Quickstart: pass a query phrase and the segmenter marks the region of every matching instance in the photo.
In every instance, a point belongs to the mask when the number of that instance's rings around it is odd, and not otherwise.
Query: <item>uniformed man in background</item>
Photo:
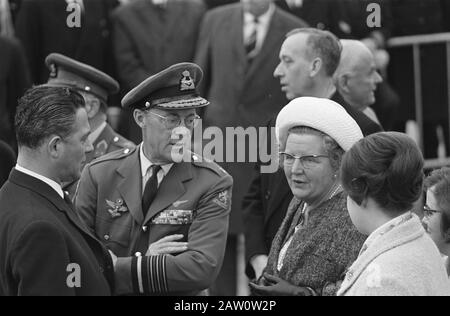
[[[209,102],[198,95],[196,89],[203,76],[201,68],[193,63],[181,63],[170,67],[146,80],[126,95],[122,101],[123,107],[133,109],[134,119],[142,131],[143,143],[135,149],[111,153],[89,164],[83,172],[75,199],[78,212],[88,226],[111,251],[115,262],[116,294],[183,295],[198,295],[210,287],[217,277],[222,264],[226,243],[231,202],[232,177],[216,164],[184,150],[185,144],[190,142],[190,137],[179,138],[183,132],[192,132],[199,119],[195,109],[207,106]],[[174,153],[186,153],[182,161],[176,160]]]
[[[107,122],[108,96],[119,92],[119,83],[108,75],[90,66],[60,54],[53,53],[46,57],[46,64],[50,71],[50,76],[47,85],[54,86],[70,87],[75,89],[83,96],[91,130],[89,140],[93,145],[94,150],[86,155],[86,164],[108,153],[118,150],[127,148],[131,150],[135,148],[135,144],[115,132]],[[70,197],[73,198],[78,181],[64,185],[64,190],[68,192]]]

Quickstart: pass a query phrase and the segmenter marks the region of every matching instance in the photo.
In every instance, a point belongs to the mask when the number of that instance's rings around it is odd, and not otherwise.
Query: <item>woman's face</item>
[[[426,209],[438,211],[436,212],[425,212],[425,215],[422,221],[425,229],[429,235],[433,240],[441,252],[445,252],[443,250],[445,247],[446,242],[441,231],[441,226],[442,210],[439,206],[436,199],[435,195],[433,192],[433,187],[427,191],[426,204]]]
[[[311,205],[319,201],[329,192],[335,181],[335,172],[331,166],[330,159],[325,157],[312,158],[303,159],[303,163],[298,159],[284,159],[283,164],[284,170],[289,184],[294,196],[298,199],[302,200]],[[323,139],[321,136],[305,134],[290,134],[287,139],[285,152],[296,157],[311,156],[327,156],[323,143]]]

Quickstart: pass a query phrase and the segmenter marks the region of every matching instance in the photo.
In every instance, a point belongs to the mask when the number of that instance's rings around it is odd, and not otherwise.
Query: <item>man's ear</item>
[[[314,77],[321,71],[323,64],[321,58],[315,58],[311,64],[310,71],[310,77]]]
[[[146,126],[145,117],[145,112],[141,110],[137,109],[136,108],[133,112],[133,116],[137,125],[141,128],[143,128]]]
[[[48,153],[51,158],[56,159],[60,157],[62,150],[63,142],[61,137],[59,136],[52,136],[48,142],[47,145],[47,149]]]
[[[100,101],[98,99],[94,98],[92,98],[92,99],[85,103],[85,107],[88,117],[88,119],[91,119],[95,117],[98,113],[100,109],[101,105]]]
[[[349,84],[348,83],[349,79],[349,75],[347,74],[342,74],[337,77],[337,86],[339,90],[347,94],[351,93],[350,92]]]

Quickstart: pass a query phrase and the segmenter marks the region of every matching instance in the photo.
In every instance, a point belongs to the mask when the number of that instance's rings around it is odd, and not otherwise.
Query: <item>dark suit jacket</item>
[[[120,258],[116,268],[117,294],[150,294],[195,295],[211,286],[220,271],[225,249],[231,200],[232,178],[214,163],[200,160],[195,156],[192,161],[174,164],[159,186],[157,194],[144,219],[142,208],[142,179],[138,146],[134,151],[127,150],[113,152],[91,163],[84,169],[76,195],[76,206],[84,221],[100,240]],[[137,270],[135,253],[139,252],[145,256],[148,246],[161,238],[180,233],[189,244],[189,249],[181,254],[154,256],[142,257],[142,267]],[[135,287],[137,278],[141,280],[142,288]]]
[[[246,273],[250,278],[254,278],[254,271],[248,261],[254,256],[261,254],[268,254],[273,240],[286,214],[286,212],[293,196],[283,170],[279,169],[277,172],[272,174],[260,172],[260,164],[257,164],[253,172],[252,180],[247,193],[243,200],[243,209],[245,229],[246,245],[246,258],[247,262]],[[382,127],[371,120],[363,113],[355,109],[346,103],[337,92],[331,99],[343,106],[358,124],[365,136],[382,131]],[[276,116],[269,122],[268,127],[275,127]]]
[[[165,10],[157,7],[147,0],[136,0],[118,8],[113,12],[113,27],[114,51],[117,61],[119,79],[124,90],[128,91],[152,75],[176,63],[193,61],[200,23],[205,10],[204,6],[201,1],[195,0],[169,1]]]
[[[243,9],[241,4],[233,4],[217,8],[207,13],[203,21],[197,50],[196,61],[202,68],[205,74],[203,90],[205,95],[211,103],[206,109],[204,115],[205,125],[218,127],[224,130],[227,127],[264,127],[268,120],[277,113],[287,102],[284,94],[281,90],[278,79],[274,78],[273,73],[279,62],[278,55],[286,34],[293,29],[306,26],[304,22],[278,8],[274,12],[262,49],[250,64],[247,58],[243,41]],[[224,163],[223,167],[234,177],[234,187],[231,220],[230,233],[234,235],[243,231],[241,204],[243,196],[248,187],[253,167],[253,163]]]
[[[33,82],[39,84],[47,82],[49,73],[44,61],[47,55],[51,53],[60,53],[92,66],[114,76],[114,66],[110,33],[109,12],[118,4],[117,0],[84,0],[85,13],[81,17],[81,28],[68,28],[67,23],[67,18],[71,12],[66,12],[67,4],[65,0],[23,0],[16,21],[16,32],[24,47],[27,55]]]
[[[17,105],[17,101],[31,85],[25,57],[23,50],[19,42],[8,38],[0,37],[0,138],[13,146],[15,142],[14,127],[14,118]]]
[[[13,150],[4,142],[0,140],[0,188],[6,182],[11,171],[15,164],[16,160],[16,156]]]
[[[304,0],[302,6],[293,8],[290,7],[285,0],[276,0],[275,3],[284,10],[304,20],[313,27],[328,30],[332,32],[339,37],[346,36],[346,28],[344,27],[342,22],[347,20],[346,8],[343,6],[342,1],[326,0]]]
[[[0,295],[82,295],[110,295],[113,282],[113,269],[111,259],[108,253],[101,245],[89,232],[69,204],[63,199],[47,184],[35,178],[18,171],[13,170],[8,181],[0,191],[0,259]],[[76,264],[80,266],[81,288],[69,288],[67,281],[73,271],[69,269],[69,264]]]

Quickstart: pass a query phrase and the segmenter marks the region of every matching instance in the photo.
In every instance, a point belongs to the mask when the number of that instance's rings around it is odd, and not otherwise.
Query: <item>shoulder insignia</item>
[[[125,158],[133,153],[136,149],[137,148],[132,149],[126,148],[127,149],[122,149],[106,154],[91,162],[89,165],[90,166],[96,165],[107,161],[115,160],[119,160]]]
[[[226,210],[228,210],[230,206],[231,196],[228,190],[226,190],[221,192],[220,192],[217,197],[213,199],[213,202],[217,205]]]
[[[227,171],[226,171],[220,166],[216,163],[209,159],[202,157],[195,153],[192,153],[192,164],[195,166],[209,169],[213,171],[220,176],[222,176],[229,175]]]

